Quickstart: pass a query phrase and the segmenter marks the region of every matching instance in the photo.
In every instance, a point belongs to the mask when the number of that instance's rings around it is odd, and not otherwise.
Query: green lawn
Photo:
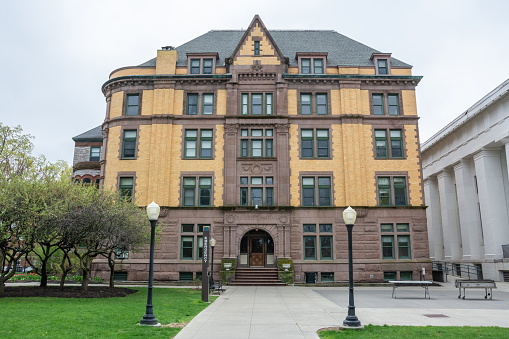
[[[509,338],[509,328],[491,327],[455,327],[449,326],[445,327],[433,326],[420,327],[416,326],[379,326],[367,325],[364,330],[327,331],[318,332],[321,339],[350,338],[452,338]]]
[[[147,297],[147,288],[136,288],[139,292],[120,298],[73,299],[53,298],[0,298],[0,338],[39,338],[43,337],[56,338],[116,338],[139,337],[174,337],[181,329],[166,327],[157,328],[137,325],[145,313],[145,309]],[[188,322],[209,304],[201,302],[201,291],[195,291],[187,289],[154,288],[153,295],[154,314],[161,324],[178,323]],[[210,297],[211,302],[217,297]]]

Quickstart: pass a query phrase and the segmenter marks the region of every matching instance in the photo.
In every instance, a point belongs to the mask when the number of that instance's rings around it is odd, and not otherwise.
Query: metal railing
[[[450,275],[462,277],[468,277],[468,279],[473,279],[477,280],[482,279],[482,269],[476,265],[470,264],[455,263],[451,262],[441,261],[432,261],[432,271],[438,271],[445,272],[445,274]]]

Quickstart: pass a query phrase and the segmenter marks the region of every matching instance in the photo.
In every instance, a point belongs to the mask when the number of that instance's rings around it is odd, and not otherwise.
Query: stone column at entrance
[[[451,171],[450,169],[444,169],[437,175],[439,188],[441,211],[443,231],[444,231],[445,260],[460,260],[462,256],[460,245],[461,239],[461,233],[459,224],[457,198]]]
[[[479,199],[484,237],[485,253],[485,259],[502,259],[502,249],[501,245],[509,243],[509,228],[506,195],[505,197],[500,153],[500,149],[487,148],[482,150],[474,155],[475,167],[477,178]]]
[[[440,199],[436,177],[430,177],[424,181],[424,185],[426,204],[428,207],[426,212],[428,223],[428,232],[430,255],[430,260],[444,260],[444,254],[443,233],[440,209]]]
[[[454,166],[460,222],[462,240],[463,260],[476,260],[481,259],[481,245],[482,233],[477,212],[478,208],[473,177],[470,167],[470,159],[463,159]]]

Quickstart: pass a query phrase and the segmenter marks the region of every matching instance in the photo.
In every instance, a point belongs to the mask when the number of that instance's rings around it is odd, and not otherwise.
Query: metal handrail
[[[474,265],[468,264],[457,263],[442,261],[432,261],[432,271],[442,271],[449,275],[460,276],[468,276],[469,280],[473,277],[478,280],[482,273],[482,269]]]

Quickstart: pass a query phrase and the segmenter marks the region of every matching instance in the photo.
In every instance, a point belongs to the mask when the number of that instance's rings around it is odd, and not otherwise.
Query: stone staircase
[[[286,284],[280,281],[277,268],[269,268],[259,267],[261,268],[253,267],[245,268],[237,267],[235,271],[235,275],[233,279],[229,284],[231,286],[285,286]]]

